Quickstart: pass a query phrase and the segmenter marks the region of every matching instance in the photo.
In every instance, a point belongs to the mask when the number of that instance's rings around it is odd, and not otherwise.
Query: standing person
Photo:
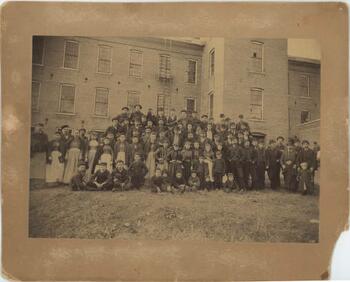
[[[90,137],[90,139],[88,143],[88,150],[87,157],[86,162],[87,160],[88,168],[87,173],[88,177],[91,177],[93,175],[94,171],[94,162],[96,155],[97,149],[99,145],[98,141],[97,140],[97,135],[95,132],[91,132]]]
[[[191,174],[191,167],[193,156],[193,152],[191,148],[191,144],[190,141],[186,141],[183,149],[181,153],[182,155],[182,162],[184,169],[183,176],[186,182],[187,182]]]
[[[69,148],[69,145],[68,145],[71,141],[73,137],[71,133],[68,125],[63,125],[61,128],[61,138],[60,142],[61,146],[62,146],[61,151],[64,157],[66,154]]]
[[[126,141],[126,137],[124,133],[121,133],[119,137],[117,142],[115,144],[114,148],[115,162],[121,161],[127,166],[131,165],[130,164],[131,153],[130,148],[130,144]]]
[[[280,152],[280,156],[282,156],[283,151],[284,153],[285,148],[284,139],[285,141],[284,137],[280,136],[278,136],[276,140],[277,140],[276,147]],[[278,187],[281,187],[281,167],[282,169],[281,164],[281,159],[280,162],[280,166],[277,168],[279,177],[278,176],[278,181],[277,183]]]
[[[266,162],[268,174],[270,181],[272,190],[277,190],[279,187],[278,182],[280,175],[279,177],[279,172],[281,155],[281,151],[277,148],[276,149],[276,144],[275,140],[270,140],[269,143],[269,147],[266,151]]]
[[[149,141],[145,144],[144,149],[145,154],[146,158],[146,166],[148,170],[148,177],[149,179],[153,177],[155,173],[156,165],[156,153],[158,148],[156,140],[157,142],[157,137],[155,132],[152,132],[150,136],[150,137]]]
[[[301,195],[313,194],[314,187],[313,189],[312,174],[313,172],[309,169],[308,164],[307,162],[303,162],[300,164],[299,177],[298,175],[299,181],[298,185],[299,187],[299,191],[303,194]]]
[[[107,133],[110,132],[113,134],[113,135],[115,139],[120,131],[120,129],[118,117],[114,117],[113,119],[112,117],[112,125],[107,128],[104,135],[107,136]]]
[[[159,143],[159,146],[156,152],[156,159],[158,164],[159,164],[161,159],[163,163],[163,170],[167,170],[168,172],[169,166],[169,162],[168,158],[169,152],[169,141],[166,139],[164,139],[162,143]]]
[[[105,163],[106,165],[107,170],[111,173],[112,173],[113,169],[114,158],[113,153],[112,147],[109,145],[109,141],[106,142],[108,143],[104,145],[102,150],[104,151],[102,153],[99,160],[99,164],[101,163]],[[109,140],[108,138],[107,140]]]
[[[264,141],[261,140],[258,144],[257,150],[256,167],[256,188],[259,189],[264,189],[265,187],[265,180],[266,160],[266,152],[264,144]]]
[[[208,123],[208,115],[205,114],[201,116],[200,122],[200,126],[203,131],[206,131]]]
[[[82,143],[81,139],[79,135],[79,129],[78,131],[77,129],[73,131],[73,136],[71,140],[67,143],[67,150],[65,158],[66,162],[65,170],[64,172],[63,183],[68,185],[70,183],[72,176],[76,174],[78,166],[78,163],[81,158],[81,151]]]
[[[130,166],[129,171],[130,178],[130,182],[129,186],[131,189],[135,189],[140,190],[140,188],[144,185],[145,179],[146,174],[147,176],[148,170],[146,166],[142,160],[140,154],[136,153],[134,157],[134,160]]]
[[[64,169],[64,157],[61,151],[60,140],[60,134],[59,132],[55,132],[53,140],[49,142],[48,147],[47,155],[46,178],[46,183],[50,186],[54,186],[62,182],[63,175]]]
[[[140,104],[136,104],[134,107],[134,111],[133,112],[130,116],[130,118],[131,122],[135,124],[137,120],[139,123],[141,120],[141,118],[143,114],[141,111],[142,110],[142,106]]]
[[[130,118],[129,108],[125,106],[122,108],[122,112],[121,114],[117,116],[117,118],[120,124],[124,123],[125,120],[129,120]]]
[[[293,192],[297,191],[297,171],[296,162],[297,156],[295,151],[293,147],[293,141],[290,139],[287,144],[287,145],[282,154],[281,159],[281,163],[283,171],[284,177],[284,182],[286,190]]]
[[[197,167],[199,163],[199,159],[202,153],[200,147],[200,145],[199,141],[195,140],[193,144],[193,154],[191,166],[192,170],[197,170]]]
[[[177,122],[177,118],[175,109],[171,109],[170,112],[170,114],[168,118],[167,117],[167,121],[166,123],[169,128],[169,130],[174,130],[172,129],[176,126]]]
[[[309,141],[305,140],[303,140],[302,145],[302,149],[299,154],[298,156],[297,163],[299,167],[299,169],[301,169],[301,165],[302,163],[306,163],[306,169],[310,171],[311,175],[311,184],[312,182],[311,188],[311,192],[309,193],[313,193],[314,185],[314,175],[316,164],[316,157],[314,151],[309,148]]]
[[[137,154],[142,158],[140,159],[144,160],[144,150],[143,146],[139,141],[139,137],[137,136],[133,136],[132,138],[132,142],[130,146],[130,160],[134,160],[135,159],[135,155]]]
[[[214,182],[213,171],[213,166],[214,154],[210,143],[205,143],[205,145],[203,153],[204,159],[204,163],[206,164],[209,177],[212,182]]]
[[[169,163],[169,175],[171,179],[174,179],[177,171],[181,171],[181,178],[182,176],[182,155],[178,145],[174,143],[173,148],[169,153],[168,157]]]
[[[248,122],[245,121],[244,118],[243,114],[239,114],[238,119],[239,117],[239,121],[236,124],[236,131],[241,132],[243,132],[245,128],[246,129],[250,132],[250,128]]]
[[[214,181],[214,185],[215,189],[222,189],[223,187],[223,177],[225,174],[226,170],[226,166],[225,161],[222,157],[222,153],[219,151],[217,151],[216,154],[216,158],[213,163],[213,169]]]
[[[47,154],[48,142],[48,138],[47,134],[43,130],[43,123],[39,123],[34,126],[34,129],[31,135],[30,156],[31,156],[30,165],[30,178],[38,181],[45,182],[46,174],[46,164]]]
[[[81,142],[81,147],[80,160],[85,161],[87,157],[88,146],[89,141],[87,137],[86,136],[86,130],[85,128],[81,128],[80,130],[79,128],[79,135]]]
[[[250,143],[249,141],[245,141],[244,146],[242,149],[242,156],[241,160],[243,171],[243,177],[244,187],[247,189],[251,189],[252,186],[249,186],[249,178],[251,175],[251,152]],[[252,183],[253,185],[253,180]]]

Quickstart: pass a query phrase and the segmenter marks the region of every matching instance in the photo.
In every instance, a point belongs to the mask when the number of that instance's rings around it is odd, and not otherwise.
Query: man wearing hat
[[[187,126],[188,121],[189,122],[187,115],[187,111],[185,110],[181,110],[180,115],[180,117],[178,121],[178,124],[181,123],[183,127],[184,128],[188,127]]]
[[[293,140],[289,138],[287,145],[282,154],[281,159],[281,165],[283,170],[284,180],[286,190],[293,192],[295,192],[297,188],[297,172],[296,163],[297,155],[294,149],[293,145]]]
[[[314,173],[316,165],[316,157],[314,152],[309,146],[309,141],[307,140],[303,140],[302,143],[302,148],[298,156],[297,163],[298,167],[301,167],[302,162],[307,164],[307,168],[311,173],[312,174],[311,181],[313,184],[314,180]]]
[[[166,122],[169,128],[169,129],[173,129],[176,126],[177,122],[176,110],[173,107],[170,111],[170,114],[168,118],[167,117],[167,122]]]
[[[128,120],[130,119],[129,108],[125,106],[122,108],[122,112],[121,114],[117,116],[117,118],[120,124],[124,122],[124,120]]]
[[[70,186],[73,191],[87,190],[86,189],[87,185],[85,177],[86,175],[86,166],[85,162],[81,161],[79,161],[78,164],[78,168],[77,172],[72,178],[70,182]]]
[[[61,146],[61,151],[64,158],[68,149],[68,145],[73,138],[72,134],[68,125],[65,125],[61,126],[61,138],[60,142]]]
[[[277,149],[276,145],[276,141],[272,139],[272,140],[269,141],[269,146],[266,151],[266,166],[271,185],[271,190],[275,190],[279,188],[278,182],[279,184],[279,180],[280,174],[279,176],[280,167],[281,151]]]
[[[106,137],[109,132],[113,134],[114,138],[116,138],[120,132],[121,131],[119,123],[118,116],[117,116],[113,118],[112,119],[112,125],[107,128],[104,135],[105,135]]]
[[[241,114],[238,116],[239,120],[236,124],[236,130],[242,132],[243,132],[244,129],[247,129],[250,133],[250,128],[248,122],[245,121],[244,118],[243,114]]]
[[[140,104],[136,104],[135,106],[134,104],[134,110],[130,117],[131,122],[134,122],[134,124],[136,120],[141,121],[141,116],[144,114],[140,111],[142,110],[142,106]]]
[[[90,181],[87,185],[88,186],[88,190],[96,190],[100,191],[111,190],[113,187],[113,183],[111,174],[107,169],[107,164],[106,162],[102,162],[100,163],[99,164],[99,169],[95,172]]]
[[[208,115],[204,114],[201,116],[200,125],[200,126],[202,130],[206,130],[208,123]]]

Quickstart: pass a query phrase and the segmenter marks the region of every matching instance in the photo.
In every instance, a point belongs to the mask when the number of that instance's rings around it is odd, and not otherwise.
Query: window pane
[[[39,108],[39,95],[40,87],[40,83],[38,82],[33,81],[32,84],[32,109],[34,110],[38,110]]]
[[[188,64],[188,82],[191,83],[195,83],[196,77],[196,62],[194,61],[189,61]]]
[[[254,58],[262,58],[263,46],[263,44],[256,43],[252,43],[251,46],[251,57]]]
[[[96,90],[96,99],[95,97],[96,102],[104,103],[108,103],[108,89],[105,89],[99,88],[97,89]]]
[[[111,58],[111,48],[106,46],[99,46],[99,59],[106,60],[108,60],[108,62]]]
[[[74,111],[75,90],[75,86],[63,85],[62,84],[61,91],[60,111],[60,112],[71,113],[75,112]]]
[[[65,113],[73,113],[74,111],[74,101],[66,100],[61,100],[61,107],[60,112]]]
[[[110,73],[111,66],[111,62],[110,61],[100,60],[99,59],[98,66],[98,72],[106,73]]]
[[[133,108],[135,104],[140,104],[140,93],[136,91],[130,91],[128,92],[127,103],[128,107]]]
[[[102,103],[96,103],[95,106],[95,114],[98,115],[103,116],[107,116],[108,114],[108,104]]]
[[[37,36],[33,37],[33,55],[32,53],[33,64],[43,64],[43,60],[44,44],[44,38],[42,37]]]
[[[251,66],[250,70],[254,72],[262,72],[262,59],[256,58],[251,58]]]
[[[74,42],[66,41],[64,67],[76,69],[78,64],[78,58],[79,48],[79,44],[76,42]]]
[[[253,119],[262,119],[262,106],[256,105],[250,105],[250,118]]]

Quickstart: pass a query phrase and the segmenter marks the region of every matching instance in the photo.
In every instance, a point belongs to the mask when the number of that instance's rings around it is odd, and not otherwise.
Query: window
[[[41,85],[40,82],[36,81],[32,81],[32,111],[38,111],[39,109],[39,105],[40,89]]]
[[[157,99],[157,112],[158,114],[159,110],[163,110],[166,115],[168,115],[170,110],[171,102],[171,97],[163,94],[158,94]]]
[[[301,112],[301,122],[302,124],[310,121],[311,119],[311,115],[309,111],[305,110],[304,110],[302,111]]]
[[[98,116],[108,116],[108,99],[109,89],[105,88],[96,88],[95,99],[95,103],[94,114]]]
[[[142,70],[143,58],[143,54],[141,51],[137,50],[131,50],[130,53],[130,59],[129,72],[129,76],[140,78],[142,77]]]
[[[112,57],[112,48],[108,46],[106,46],[100,45],[98,48],[98,67],[97,71],[100,73],[111,73]]]
[[[38,65],[43,65],[44,63],[44,37],[37,36],[33,36],[33,45],[32,56],[33,64]]]
[[[187,98],[185,99],[186,105],[186,109],[187,111],[191,111],[191,112],[195,111],[196,107],[196,100],[193,98]]]
[[[60,88],[60,92],[59,111],[61,113],[74,113],[75,111],[75,87],[74,85],[62,84]]]
[[[193,60],[189,60],[188,62],[187,73],[187,82],[195,84],[196,82],[197,63],[197,62]]]
[[[171,59],[169,55],[160,55],[160,78],[165,79],[170,79],[171,77]]]
[[[257,72],[259,73],[264,72],[264,45],[262,42],[252,41],[251,42],[251,54],[250,58],[251,62],[251,69],[249,69],[253,72]]]
[[[261,120],[263,119],[263,90],[259,88],[251,88],[250,93],[250,119]]]
[[[212,118],[213,118],[214,112],[213,114],[214,106],[214,93],[212,92],[210,92],[208,96],[210,97],[208,97],[209,99],[209,117]]]
[[[301,96],[308,97],[310,97],[310,76],[308,75],[301,75],[300,78],[300,86]]]
[[[210,51],[209,58],[209,77],[214,76],[215,68],[215,49],[213,49]]]
[[[64,58],[64,68],[77,69],[78,67],[79,46],[79,43],[75,41],[65,41]]]
[[[138,91],[128,91],[127,102],[127,106],[132,109],[135,105],[140,104],[140,92]]]

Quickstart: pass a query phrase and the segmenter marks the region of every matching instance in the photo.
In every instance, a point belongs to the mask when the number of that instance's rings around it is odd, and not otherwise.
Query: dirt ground
[[[147,190],[120,192],[73,192],[67,187],[32,189],[30,195],[29,237],[79,238],[98,239],[104,238],[133,239],[166,239],[183,240],[187,239],[250,242],[317,242],[319,225],[318,196],[304,196],[283,191],[272,191],[268,189],[261,191],[250,191],[242,194],[238,193],[227,193],[220,191],[186,193],[181,195],[163,194],[154,194]]]

